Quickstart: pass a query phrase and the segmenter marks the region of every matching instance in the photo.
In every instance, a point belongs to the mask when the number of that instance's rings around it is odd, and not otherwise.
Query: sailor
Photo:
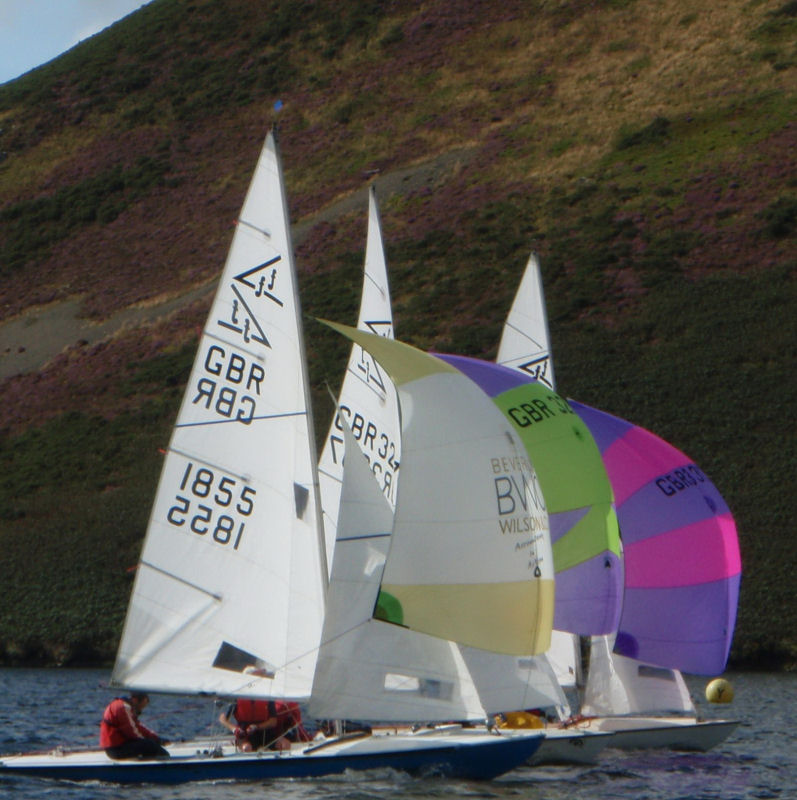
[[[302,726],[300,710],[297,703],[240,698],[219,716],[219,722],[234,734],[237,747],[245,753],[264,747],[279,750],[290,749],[292,741],[309,741],[310,737]]]
[[[111,759],[169,757],[168,751],[162,746],[165,742],[156,734],[141,723],[138,718],[150,701],[147,693],[135,692],[128,697],[114,699],[105,709],[100,727],[100,745]]]

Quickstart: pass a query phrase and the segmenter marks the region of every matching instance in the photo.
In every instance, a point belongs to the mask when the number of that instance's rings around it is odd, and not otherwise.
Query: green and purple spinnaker
[[[564,399],[547,386],[516,370],[491,362],[456,355],[437,355],[471,379],[489,396],[513,425],[522,440],[539,479],[549,514],[556,579],[554,629],[582,635],[597,635],[615,632],[619,621],[622,601],[623,577],[617,520],[613,505],[612,488],[597,445],[588,429]]]
[[[571,400],[571,407],[587,425],[598,444],[613,487],[623,543],[625,570],[625,592],[614,652],[642,661],[695,674],[716,675],[724,670],[734,630],[741,573],[741,563],[736,527],[732,514],[716,486],[688,456],[645,429],[601,411]]]

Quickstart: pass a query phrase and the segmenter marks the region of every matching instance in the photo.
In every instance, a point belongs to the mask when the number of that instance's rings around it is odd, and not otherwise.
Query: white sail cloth
[[[162,472],[112,679],[118,685],[158,691],[302,698],[309,696],[322,622],[326,573],[321,542],[316,470],[295,272],[281,169],[273,134],[269,134],[257,165],[199,347]]]

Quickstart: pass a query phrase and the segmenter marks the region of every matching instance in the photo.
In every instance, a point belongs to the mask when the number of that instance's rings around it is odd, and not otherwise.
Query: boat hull
[[[545,737],[540,747],[529,762],[533,765],[554,764],[564,764],[585,765],[597,763],[599,755],[605,748],[614,746],[614,734],[608,732],[578,731],[562,729],[545,729]]]
[[[488,735],[482,737],[445,735],[441,737],[408,735],[376,736],[337,740],[297,747],[288,752],[235,753],[231,748],[198,750],[186,744],[170,748],[171,757],[155,760],[112,761],[100,750],[9,756],[0,759],[0,775],[7,777],[15,775],[74,781],[95,781],[130,784],[144,783],[175,784],[206,780],[246,781],[291,778],[312,778],[341,773],[348,770],[394,769],[414,774],[481,780],[492,779],[528,761],[540,746],[543,737],[538,734],[520,737]]]
[[[644,716],[640,717],[627,717],[617,716],[589,718],[579,723],[576,727],[582,730],[609,732],[613,734],[609,747],[623,749],[641,749],[664,748],[689,751],[708,751],[726,739],[740,723],[736,720],[711,720],[699,721],[693,718]]]

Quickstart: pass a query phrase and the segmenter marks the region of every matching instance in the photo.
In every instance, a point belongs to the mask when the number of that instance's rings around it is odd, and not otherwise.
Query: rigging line
[[[186,423],[177,423],[174,428],[186,428],[207,425],[226,424],[240,422],[238,417],[233,419],[225,419],[201,421]],[[307,411],[297,411],[271,415],[259,415],[251,417],[245,425],[253,421],[272,420],[283,418],[306,416]]]
[[[362,627],[373,620],[373,616],[355,624],[350,628],[341,632],[335,636],[323,641],[317,646],[310,649],[290,659],[281,665],[274,668],[275,674],[315,652],[317,653],[323,647],[330,644]],[[256,680],[251,680],[241,685],[233,693],[234,696],[257,684]]]
[[[519,328],[507,321],[505,324],[505,327],[510,328],[517,333],[519,333],[524,338],[538,346],[542,351],[543,349],[536,340],[529,335],[523,330]]]
[[[344,542],[359,541],[369,539],[374,539],[390,537],[392,532],[366,534],[355,536],[337,538],[335,542]]]
[[[318,470],[319,474],[322,474],[337,483],[342,485],[342,478],[338,477],[327,470],[320,468]]]
[[[147,567],[165,576],[183,584],[213,599],[218,602],[222,602],[222,596],[206,589],[173,573],[159,567],[149,562],[143,560],[138,563]]]

